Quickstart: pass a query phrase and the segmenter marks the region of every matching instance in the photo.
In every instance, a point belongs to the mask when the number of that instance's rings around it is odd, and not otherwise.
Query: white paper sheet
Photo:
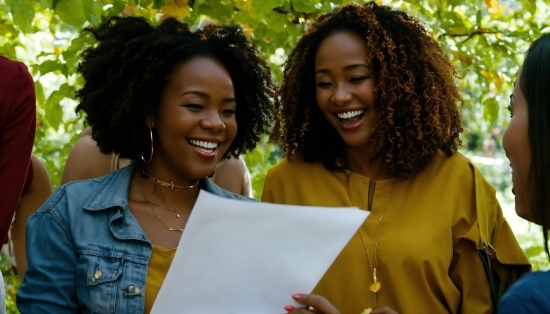
[[[281,205],[267,203],[239,201],[220,197],[201,191],[180,241],[176,254],[152,309],[152,314],[183,313],[202,314],[217,313],[285,313],[283,307],[287,305],[297,305],[290,296],[295,293],[310,293],[317,283],[366,218],[369,212],[353,208],[335,208]]]

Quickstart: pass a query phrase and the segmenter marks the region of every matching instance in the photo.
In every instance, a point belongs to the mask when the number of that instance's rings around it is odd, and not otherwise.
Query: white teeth
[[[192,145],[205,150],[212,151],[218,146],[218,143],[214,142],[202,141],[190,139],[189,141]]]
[[[360,115],[366,112],[364,111],[366,110],[357,110],[355,111],[351,111],[342,113],[338,113],[337,116],[338,118],[343,119],[347,119],[355,117]]]

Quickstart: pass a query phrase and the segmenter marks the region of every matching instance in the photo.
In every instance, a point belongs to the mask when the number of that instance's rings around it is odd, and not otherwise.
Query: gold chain
[[[370,290],[376,294],[381,288],[381,283],[377,279],[377,271],[378,249],[381,231],[382,221],[390,198],[392,193],[395,182],[394,178],[387,198],[385,203],[384,208],[379,220],[378,225],[376,237],[375,247],[374,266],[371,262],[371,259],[363,236],[361,232],[362,231],[358,231],[364,246],[373,280],[373,284],[370,286]],[[349,177],[351,176],[346,171],[347,185],[347,190],[350,201],[353,207],[354,206],[353,201],[351,195]]]
[[[141,182],[141,179],[138,173],[138,182],[143,195],[148,202],[148,204],[156,217],[161,223],[164,226],[170,231],[178,231],[182,233],[183,233],[184,229],[183,228],[171,227],[165,224],[164,222],[156,212],[150,201],[148,200]],[[193,204],[196,200],[196,198],[194,202],[193,200]]]
[[[183,233],[184,229],[183,228],[171,227],[170,227],[164,223],[160,217],[156,212],[153,207],[152,206],[150,207],[157,218],[169,231],[178,231],[182,233]]]
[[[158,179],[152,176],[146,171],[144,167],[142,167],[141,172],[141,174],[143,177],[151,179],[154,183],[164,187],[168,187],[172,189],[176,188],[185,189],[190,189],[194,188],[199,184],[199,180],[198,180],[192,185],[186,186],[182,186],[174,184],[174,182],[169,182]]]
[[[138,174],[138,179],[141,190],[144,197],[150,205],[158,205],[156,206],[162,207],[176,213],[176,218],[179,218],[181,213],[192,207],[195,203],[198,197],[198,193],[196,198],[187,206],[182,210],[178,211],[169,207],[155,202],[150,200],[147,196],[142,185],[140,176]]]

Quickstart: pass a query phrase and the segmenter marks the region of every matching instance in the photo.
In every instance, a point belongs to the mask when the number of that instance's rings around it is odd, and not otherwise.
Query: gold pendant
[[[177,212],[176,217],[179,218],[180,216],[179,212],[178,214]]]
[[[381,286],[380,282],[375,282],[371,285],[370,286],[370,290],[375,293],[376,293],[380,290]]]

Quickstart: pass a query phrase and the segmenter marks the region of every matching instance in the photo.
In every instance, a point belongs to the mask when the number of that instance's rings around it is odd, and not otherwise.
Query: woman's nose
[[[331,101],[338,106],[344,106],[351,101],[353,97],[349,90],[344,86],[346,85],[340,85],[338,86],[337,86],[331,98]]]
[[[201,127],[206,129],[210,129],[216,132],[218,132],[222,131],[226,129],[226,125],[225,124],[222,120],[219,113],[217,111],[215,112],[209,112],[206,117],[204,117],[201,121]]]

